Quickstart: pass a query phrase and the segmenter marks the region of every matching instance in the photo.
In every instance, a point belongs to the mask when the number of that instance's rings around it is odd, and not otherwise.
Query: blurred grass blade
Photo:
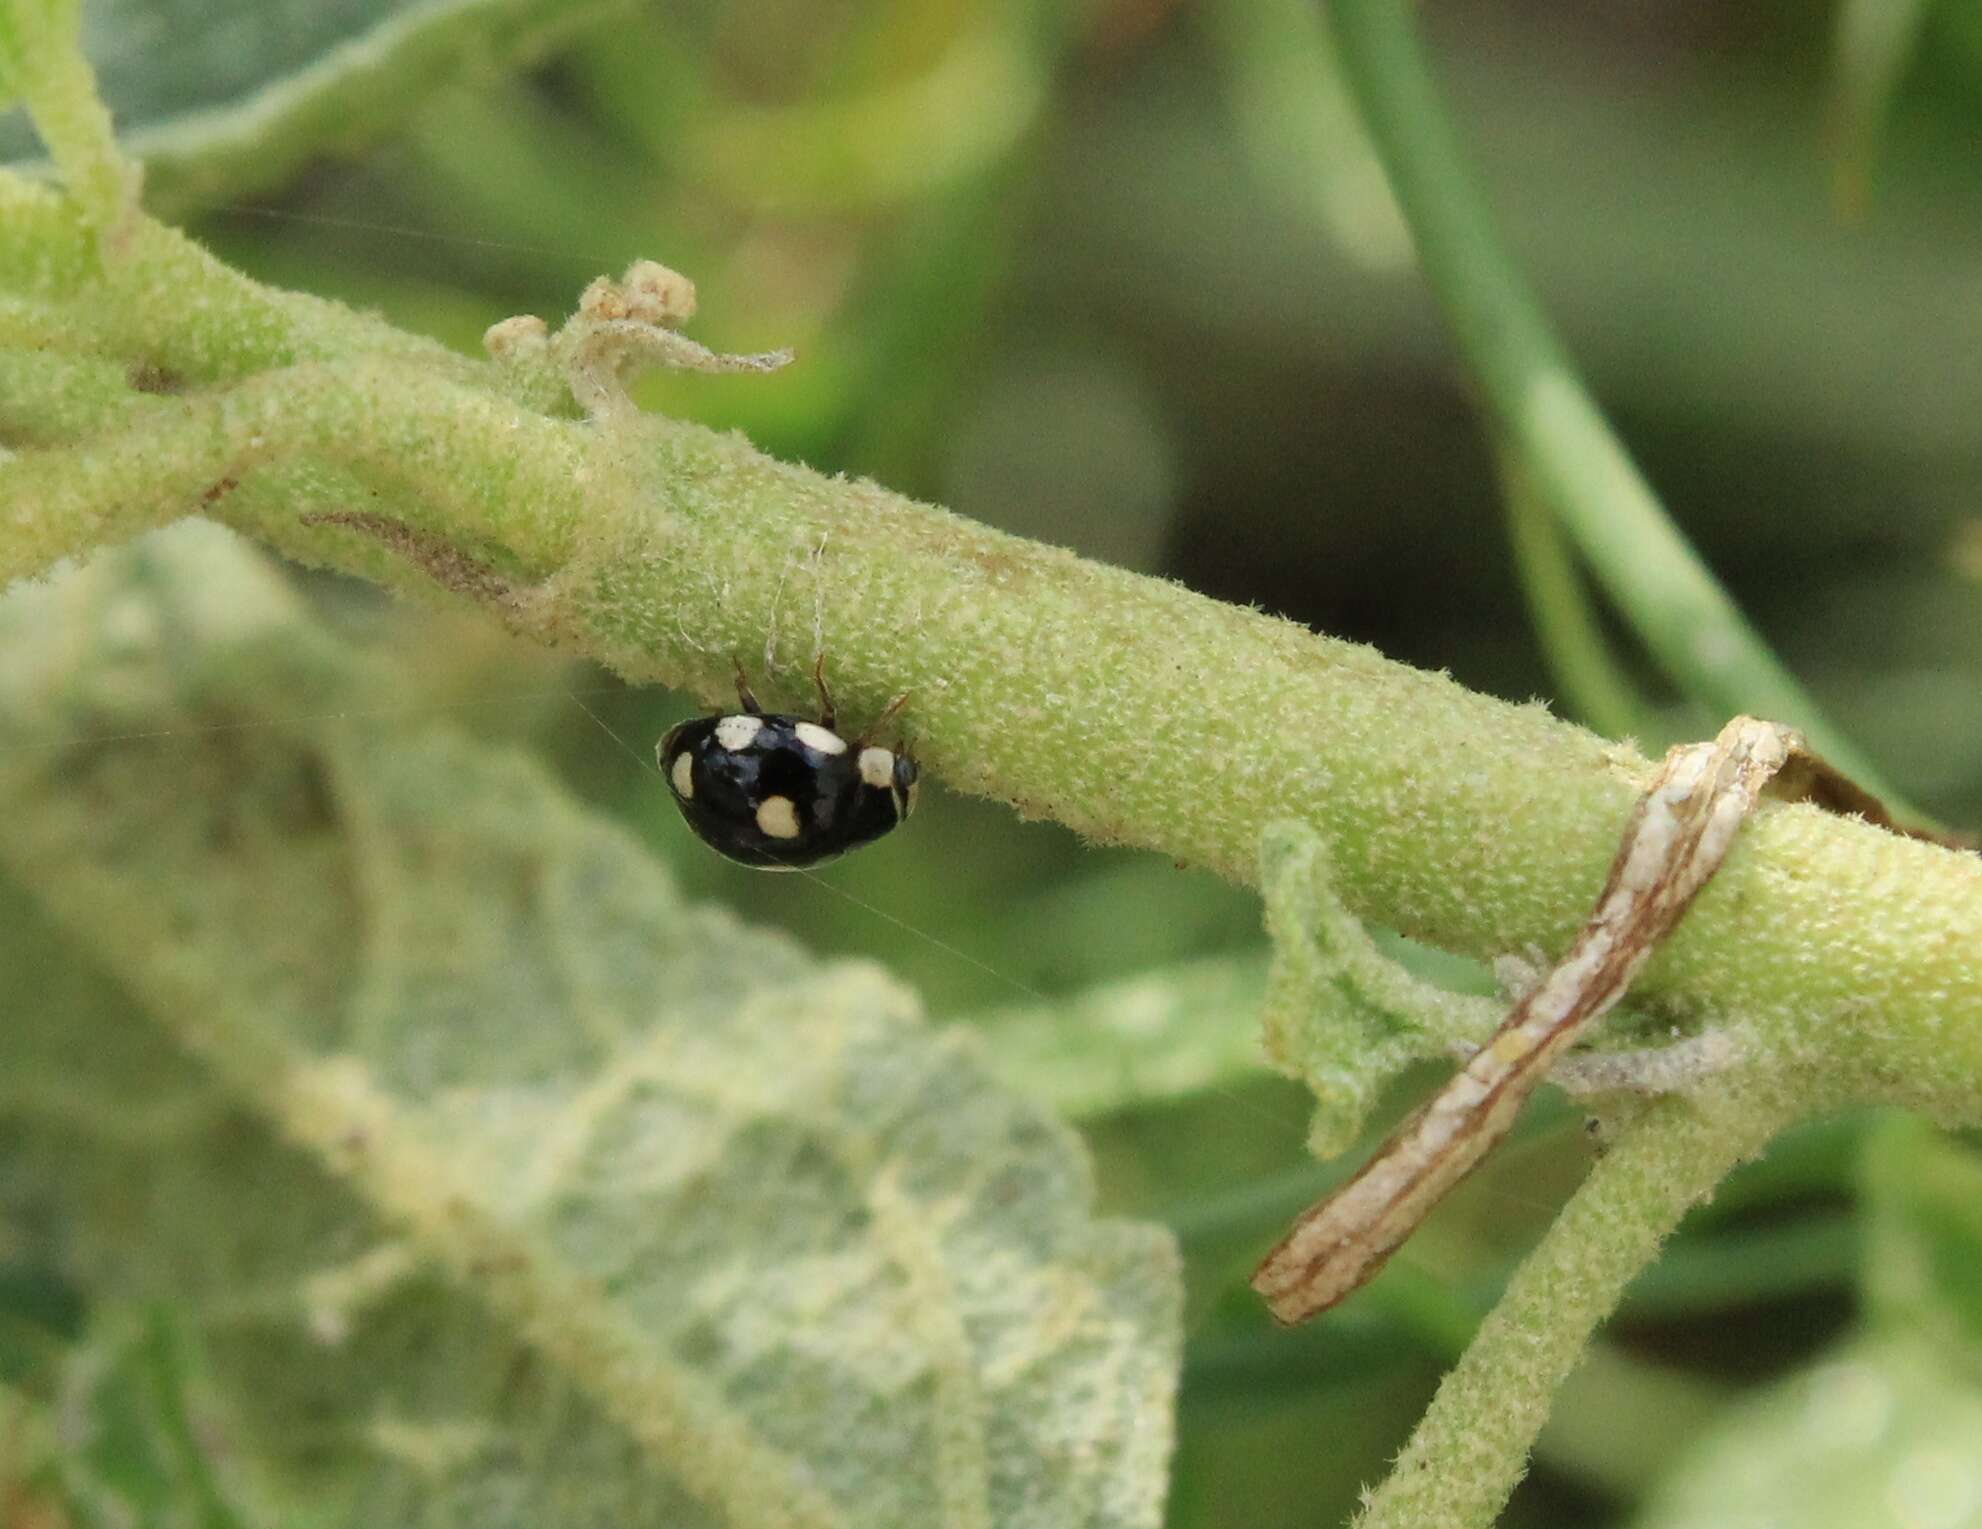
[[[1917,48],[1935,0],[1838,0],[1830,103],[1835,201],[1842,216],[1860,216],[1868,202],[1873,167],[1898,84]]]
[[[256,1521],[243,1511],[248,1493],[233,1479],[239,1468],[202,1436],[218,1417],[196,1341],[169,1307],[150,1305],[107,1313],[89,1339],[71,1354],[62,1377],[60,1421],[47,1447],[54,1478],[73,1517],[83,1524],[187,1524],[203,1529],[248,1529]]]
[[[1312,218],[1352,263],[1371,272],[1393,272],[1409,267],[1413,255],[1410,233],[1357,114],[1319,8],[1307,0],[1213,0],[1200,11],[1228,80],[1226,96],[1252,171],[1282,201]]]
[[[1619,609],[1661,664],[1692,695],[1724,715],[1747,713],[1801,728],[1819,754],[1878,796],[1901,818],[1922,822],[1922,815],[1898,796],[1863,752],[1833,726],[1681,535],[1581,380],[1501,238],[1475,170],[1465,157],[1423,54],[1412,13],[1397,0],[1335,0],[1328,9],[1342,60],[1373,142],[1412,229],[1426,279],[1439,298],[1497,428]]]
[[[309,623],[268,568],[224,533],[193,522],[0,605],[0,863],[20,889],[0,926],[13,1003],[0,1043],[8,1150],[0,1159],[0,1238],[43,1248],[94,1305],[160,1302],[186,1330],[202,1381],[199,1436],[227,1467],[226,1495],[246,1522],[506,1524],[1144,1526],[1160,1521],[1180,1339],[1177,1256],[1160,1230],[1093,1220],[1089,1165],[1070,1130],[994,1085],[970,1037],[923,1029],[912,997],[872,967],[825,964],[718,911],[690,906],[627,837],[576,807],[527,760],[379,716],[377,682]]]
[[[1663,737],[1639,688],[1616,655],[1562,529],[1549,507],[1539,498],[1516,452],[1504,449],[1496,453],[1515,564],[1535,632],[1563,700],[1580,721],[1611,738],[1633,737],[1652,752],[1678,739]]]

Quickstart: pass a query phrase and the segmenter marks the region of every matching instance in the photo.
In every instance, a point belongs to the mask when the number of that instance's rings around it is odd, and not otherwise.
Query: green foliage
[[[1945,1142],[1914,1121],[1892,1119],[1875,1134],[1863,1166],[1872,1232],[1866,1251],[1867,1329],[1742,1405],[1692,1451],[1638,1519],[1639,1529],[1701,1529],[1765,1518],[1823,1529],[1901,1529],[1925,1523],[1971,1524],[1982,1507],[1973,1441],[1982,1433],[1982,1280],[1977,1280],[1982,1250],[1982,1161],[1972,1149]]]
[[[1837,34],[1831,109],[1836,159],[1834,174],[1837,200],[1847,211],[1862,212],[1867,199],[1874,159],[1901,78],[1935,9],[1934,0],[1842,0],[1837,7]]]
[[[438,86],[460,76],[525,62],[582,25],[624,8],[623,0],[377,0],[283,9],[250,0],[217,0],[165,10],[147,0],[51,0],[43,7],[52,17],[81,8],[84,43],[127,146],[145,164],[148,201],[166,211],[239,196],[279,183],[313,154],[352,151],[387,134]],[[33,137],[24,121],[0,124],[0,162],[26,163],[35,157]]]
[[[1624,1135],[1592,1169],[1590,1176],[1516,1274],[1461,1359],[1446,1377],[1390,1475],[1366,1501],[1357,1529],[1412,1529],[1425,1523],[1486,1524],[1498,1513],[1554,1398],[1576,1366],[1591,1328],[1613,1310],[1630,1280],[1651,1259],[1684,1212],[1704,1199],[1734,1165],[1755,1152],[1794,1114],[1796,1103],[1770,1088],[1737,1077],[1697,1091],[1687,1099],[1669,1098],[1623,1112],[1647,1127]]]
[[[1869,1317],[1876,1324],[1932,1334],[1943,1342],[1947,1354],[1969,1364],[1982,1362],[1982,1157],[1973,1148],[1947,1141],[1913,1119],[1895,1118],[1885,1121],[1870,1142],[1860,1169],[1868,1204],[1865,1282]]]
[[[1346,0],[1331,11],[1343,57],[1381,159],[1413,228],[1426,275],[1439,290],[1517,470],[1543,500],[1667,671],[1723,714],[1747,711],[1802,728],[1825,757],[1898,805],[1867,757],[1831,724],[1670,523],[1649,484],[1578,378],[1538,304],[1501,248],[1475,176],[1457,146],[1423,61],[1407,13],[1388,0]]]
[[[1492,999],[1452,993],[1422,981],[1385,955],[1332,891],[1326,845],[1306,824],[1282,822],[1269,825],[1263,839],[1260,878],[1275,955],[1263,1013],[1265,1047],[1275,1066],[1306,1083],[1319,1101],[1310,1135],[1310,1149],[1321,1158],[1338,1156],[1360,1135],[1379,1090],[1409,1063],[1448,1053],[1454,1043],[1480,1044],[1504,1015],[1503,1006]]]
[[[1965,1525],[1975,1521],[1974,1441],[1982,1424],[1982,1400],[1975,1385],[1973,1365],[1913,1336],[1872,1336],[1839,1346],[1818,1363],[1747,1401],[1679,1467],[1636,1521],[1637,1529],[1718,1529],[1749,1522],[1791,1522],[1814,1529],[1906,1529],[1926,1522]]]
[[[1592,128],[1638,101],[1599,69],[1509,89],[1504,45],[1448,50],[1468,121],[1482,100],[1493,189],[1549,235],[1520,253],[1571,342],[1558,343],[1492,229],[1399,10],[1342,0],[1340,39],[1297,5],[1216,4],[1138,52],[1161,6],[740,4],[635,8],[575,42],[547,86],[434,87],[532,56],[598,7],[534,0],[335,7],[277,26],[265,7],[191,6],[184,49],[158,49],[116,0],[81,9],[154,208],[239,194],[403,126],[391,156],[311,177],[300,234],[210,224],[225,260],[145,218],[59,0],[0,2],[0,89],[26,102],[64,189],[0,172],[0,572],[23,583],[0,609],[0,960],[0,1517],[62,1522],[1146,1523],[1162,1513],[1182,1327],[1169,1239],[1095,1214],[1086,1153],[1042,1106],[1081,1120],[1113,1208],[1165,1215],[1184,1236],[1193,1306],[1175,1523],[1316,1520],[1350,1503],[1441,1365],[1465,1351],[1368,1521],[1485,1524],[1528,1459],[1630,1505],[1692,1434],[1714,1435],[1655,1508],[1745,1499],[1732,1471],[1781,1443],[1770,1421],[1706,1422],[1722,1385],[1660,1368],[1637,1341],[1770,1300],[1821,1309],[1850,1292],[1857,1191],[1871,1203],[1864,1337],[1800,1340],[1792,1413],[1836,1363],[1875,1371],[1902,1424],[1828,1475],[1792,1437],[1756,1505],[1882,1473],[1902,1443],[1969,1420],[1973,1164],[1917,1130],[1808,1132],[1743,1174],[1650,1277],[1632,1279],[1687,1210],[1783,1123],[1866,1099],[1972,1123],[1982,1099],[1982,886],[1972,861],[1798,807],[1763,811],[1605,1044],[1705,1035],[1741,1066],[1656,1102],[1596,1100],[1601,1159],[1527,1264],[1508,1274],[1589,1159],[1556,1095],[1349,1312],[1301,1335],[1270,1333],[1240,1287],[1251,1260],[1346,1167],[1289,1169],[1299,1130],[1250,1037],[1319,1097],[1314,1144],[1333,1149],[1388,1112],[1391,1075],[1486,1032],[1500,1005],[1482,974],[1546,961],[1582,917],[1647,764],[1638,752],[1274,619],[988,528],[810,464],[868,472],[1071,544],[1151,559],[1209,517],[1211,585],[1254,552],[1306,587],[1366,577],[1360,543],[1407,530],[1409,583],[1382,596],[1408,642],[1443,589],[1479,593],[1480,531],[1409,475],[1493,476],[1424,421],[1362,434],[1385,375],[1450,384],[1394,271],[1415,242],[1492,409],[1523,579],[1567,701],[1614,735],[1694,736],[1706,710],[1807,702],[1754,634],[1763,624],[1917,794],[1967,791],[1962,590],[1938,568],[1814,585],[1823,632],[1755,494],[1709,523],[1763,567],[1774,619],[1750,623],[1704,572],[1589,400],[1731,428],[1688,469],[1782,431],[1761,477],[1820,440],[1885,464],[1924,449],[1939,485],[1973,432],[1962,260],[1876,228],[1758,260],[1783,207],[1739,178],[1779,103]],[[616,825],[507,746],[543,698],[456,732],[419,715],[474,644],[406,623],[420,686],[355,653],[345,634],[382,618],[345,585],[308,581],[326,623],[237,541],[163,527],[188,515],[618,671],[723,696],[735,654],[773,704],[803,706],[821,648],[849,717],[912,689],[906,722],[931,779],[1151,856],[1089,875],[1072,842],[950,798],[826,885],[659,863],[632,838],[666,807],[598,731],[557,749]],[[580,286],[637,253],[710,277],[696,334],[727,350],[798,348],[778,378],[641,380],[642,416],[574,367],[606,333],[595,311],[492,362],[462,355],[491,321],[534,308],[556,328]],[[1837,81],[1855,102],[1858,161],[1920,167],[1893,94],[1921,6],[1847,6]],[[864,947],[939,981],[978,1033],[930,1033],[900,984],[716,912],[716,901],[803,923],[814,948]],[[483,236],[430,260],[336,253],[338,217]],[[1454,658],[1514,696],[1536,689],[1490,598]],[[1820,461],[1770,503],[1823,487],[1814,541],[1862,534]],[[1272,950],[1233,930],[1247,898],[1174,861],[1264,893]],[[1881,481],[1878,512],[1926,546],[1933,517]],[[1603,186],[1558,173],[1564,142],[1601,139]],[[1632,1332],[1572,1374],[1590,1332],[1615,1306]],[[1683,693],[1661,696],[1619,634],[1643,644]],[[1618,602],[1626,635],[1593,606],[1577,554]],[[491,646],[472,703],[522,660]],[[772,456],[687,419],[745,423]],[[1238,145],[1205,136],[1218,88]]]
[[[197,1373],[201,1447],[243,1521],[418,1522],[1155,1524],[1161,1499],[1179,1323],[1173,1253],[1162,1233],[1092,1220],[1082,1152],[1063,1126],[991,1086],[974,1046],[921,1030],[912,999],[869,968],[820,964],[785,942],[683,902],[658,868],[519,759],[475,749],[450,732],[349,720],[368,684],[251,556],[213,528],[188,527],[5,606],[8,825],[0,857],[61,930],[22,909],[5,920],[14,985],[6,1203],[39,1210],[62,1277],[102,1308],[169,1302],[176,1393]],[[133,1342],[101,1324],[80,1356],[108,1429],[130,1427],[143,1390],[128,1374],[167,1329]],[[193,1468],[148,1447],[145,1480]]]
[[[1260,961],[1249,958],[1211,958],[1092,986],[1064,1001],[973,1015],[985,1032],[998,1073],[1023,1091],[1076,1118],[1143,1108],[1251,1079],[1259,1070],[1258,1048],[1252,1025],[1266,984]]]

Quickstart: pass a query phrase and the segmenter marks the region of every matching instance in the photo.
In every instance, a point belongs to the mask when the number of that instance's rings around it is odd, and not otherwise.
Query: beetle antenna
[[[836,730],[836,708],[823,676],[823,667],[824,657],[822,649],[815,657],[813,677],[819,697],[821,708],[820,724],[830,731]]]
[[[748,684],[740,658],[732,654],[735,682],[739,700],[745,712],[751,715],[762,715],[762,709]]]

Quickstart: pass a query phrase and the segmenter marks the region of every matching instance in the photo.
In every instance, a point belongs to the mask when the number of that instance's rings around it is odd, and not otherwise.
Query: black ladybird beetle
[[[917,768],[907,755],[867,742],[908,699],[898,696],[861,738],[850,741],[836,731],[834,706],[823,680],[823,658],[813,669],[822,709],[818,722],[761,710],[738,664],[736,680],[741,712],[693,719],[673,727],[657,745],[658,762],[681,814],[698,837],[729,860],[768,870],[795,870],[823,863],[888,832],[909,814],[915,799]]]

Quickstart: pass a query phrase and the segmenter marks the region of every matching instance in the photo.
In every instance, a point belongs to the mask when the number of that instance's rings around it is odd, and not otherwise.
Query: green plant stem
[[[1516,456],[1504,451],[1498,454],[1512,549],[1537,636],[1563,698],[1581,720],[1610,737],[1632,737],[1653,745],[1658,736],[1642,694],[1613,654],[1558,522],[1536,494]]]
[[[55,166],[87,221],[100,236],[114,239],[135,213],[138,171],[116,148],[110,114],[97,93],[94,73],[75,40],[79,0],[15,0],[0,12],[0,98],[12,92],[26,105]]]
[[[1870,761],[1824,717],[1814,701],[1775,656],[1682,537],[1588,393],[1501,241],[1481,187],[1462,151],[1427,67],[1404,0],[1335,0],[1329,8],[1344,65],[1374,144],[1411,227],[1426,278],[1441,302],[1494,421],[1600,581],[1657,658],[1683,687],[1724,713],[1752,713],[1800,727],[1820,753],[1907,817],[1917,818]]]
[[[149,399],[109,402],[102,390],[78,385],[71,365],[0,350],[0,381],[15,385],[20,418],[110,427],[84,449],[27,452],[6,468],[13,522],[0,559],[0,581],[33,575],[58,560],[175,520],[196,507],[220,516],[226,500],[254,470],[293,457],[299,433],[313,436],[319,456],[442,507],[455,525],[490,524],[509,556],[535,563],[567,557],[577,508],[571,486],[583,467],[579,427],[523,411],[505,400],[375,361],[306,364],[263,371],[239,386],[161,406]],[[486,447],[492,432],[510,435],[521,448],[495,486],[488,483]],[[503,509],[518,493],[534,500],[533,513],[516,522]],[[369,503],[377,490],[351,489],[357,504]]]
[[[1491,1523],[1519,1480],[1554,1397],[1579,1360],[1595,1327],[1614,1309],[1627,1283],[1649,1262],[1688,1208],[1704,1198],[1733,1166],[1762,1147],[1796,1110],[1788,1098],[1747,1096],[1707,1113],[1676,1097],[1650,1105],[1603,1157],[1519,1270],[1458,1365],[1449,1373],[1386,1480],[1373,1493],[1355,1529],[1479,1529]]]
[[[1,343],[0,438],[17,449],[0,464],[0,570],[17,579],[188,514],[205,514],[308,564],[333,567],[430,600],[473,599],[503,624],[594,657],[636,683],[666,682],[721,699],[742,656],[768,703],[808,703],[812,655],[822,647],[846,716],[872,715],[903,689],[913,693],[902,723],[944,783],[1064,822],[1099,842],[1147,847],[1253,885],[1263,826],[1295,817],[1326,838],[1341,899],[1359,917],[1471,956],[1560,947],[1585,917],[1648,764],[1533,707],[1511,707],[1300,628],[973,524],[882,490],[770,460],[735,438],[660,418],[581,422],[527,408],[515,370],[471,361],[334,306],[256,287],[155,223],[135,224],[119,259],[93,271],[86,230],[52,193],[0,179],[0,279],[11,287],[19,337],[66,336],[66,353]],[[1974,1119],[1982,1099],[1982,862],[1803,807],[1770,806],[1757,815],[1728,864],[1639,986],[1739,1020],[1754,1050],[1819,1056],[1872,1097]],[[115,392],[106,362],[172,387]],[[355,513],[409,532],[398,544],[349,523]],[[448,560],[475,579],[436,580]]]

